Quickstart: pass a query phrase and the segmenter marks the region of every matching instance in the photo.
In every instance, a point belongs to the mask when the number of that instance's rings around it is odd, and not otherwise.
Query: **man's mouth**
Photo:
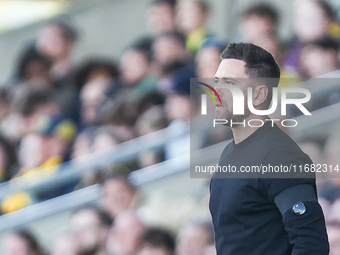
[[[221,102],[219,100],[216,96],[214,96],[215,100],[215,104],[216,102],[215,106],[218,107],[222,107]]]
[[[216,100],[216,107],[221,108],[226,106],[226,102],[222,100],[222,105],[221,102],[218,100]]]

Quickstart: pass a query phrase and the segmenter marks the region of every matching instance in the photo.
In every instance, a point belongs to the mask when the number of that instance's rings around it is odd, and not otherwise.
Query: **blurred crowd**
[[[146,224],[141,215],[140,209],[138,209],[139,192],[125,177],[111,177],[106,180],[103,185],[103,196],[100,202],[100,206],[84,206],[77,209],[73,212],[69,220],[67,229],[59,230],[52,234],[53,238],[53,245],[46,251],[39,243],[37,239],[32,233],[27,230],[23,229],[18,230],[8,235],[4,238],[3,243],[6,255],[42,255],[46,254],[57,255],[133,255],[137,254],[142,255],[167,255],[180,254],[184,255],[205,254],[214,254],[214,238],[212,225],[209,220],[195,219],[183,223],[176,235],[173,230],[163,226],[156,226]]]
[[[116,60],[103,56],[87,57],[75,64],[71,60],[72,54],[82,36],[67,18],[58,18],[53,20],[43,28],[33,41],[27,42],[18,53],[17,62],[11,78],[0,89],[0,183],[37,172],[42,172],[53,177],[58,171],[62,171],[61,163],[71,160],[82,162],[90,153],[107,151],[124,142],[168,127],[177,130],[189,130],[190,120],[199,114],[199,107],[190,100],[190,78],[213,78],[220,61],[220,55],[229,42],[252,42],[271,52],[282,69],[282,78],[295,78],[302,81],[328,74],[339,69],[340,28],[337,13],[326,0],[294,0],[293,30],[290,41],[282,41],[278,30],[280,22],[284,22],[278,9],[267,2],[258,2],[249,6],[241,12],[236,38],[223,38],[211,32],[207,26],[213,7],[206,0],[153,0],[149,7],[147,24],[150,33],[129,43]],[[56,237],[54,246],[44,251],[32,234],[26,230],[20,230],[6,237],[4,243],[6,255],[41,255],[47,253],[53,255],[172,255],[203,255],[214,254],[212,226],[209,219],[185,222],[177,234],[161,226],[148,226],[138,215],[137,189],[127,180],[129,172],[189,153],[189,136],[177,141],[170,141],[164,148],[140,153],[137,159],[114,165],[57,188],[44,190],[32,198],[30,194],[20,193],[8,197],[1,201],[1,214],[11,212],[35,202],[42,201],[98,182],[103,186],[104,194],[99,207],[83,207],[75,211],[70,220],[70,230]],[[320,199],[325,211],[333,255],[340,254],[340,214],[336,212],[340,205],[340,182],[330,178],[319,183]],[[302,144],[314,161],[338,164],[337,159],[340,152],[339,144],[331,134],[327,141],[313,141]],[[230,131],[226,129],[221,134],[208,136],[198,143],[198,149],[230,138]]]

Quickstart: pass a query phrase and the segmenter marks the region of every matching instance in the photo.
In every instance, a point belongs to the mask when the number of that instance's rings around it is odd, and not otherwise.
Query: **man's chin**
[[[231,118],[231,114],[227,111],[224,110],[224,112],[222,109],[216,108],[215,111],[214,118],[217,119],[225,119],[229,120]]]
[[[231,118],[229,116],[225,117],[227,116],[222,116],[218,114],[215,114],[214,119],[217,120],[222,120],[220,121],[224,123],[220,125],[231,127],[230,126],[230,122]],[[227,123],[224,122],[227,121]]]

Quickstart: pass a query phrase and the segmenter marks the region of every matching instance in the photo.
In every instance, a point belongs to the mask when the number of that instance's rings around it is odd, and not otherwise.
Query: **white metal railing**
[[[1,216],[0,219],[0,232],[25,224],[29,222],[61,212],[67,210],[72,209],[76,207],[81,205],[92,204],[96,203],[101,197],[101,188],[99,184],[96,184],[89,187],[84,188],[80,190],[76,191],[42,202],[21,209]]]
[[[38,190],[56,187],[67,182],[79,179],[84,173],[91,171],[99,171],[101,167],[103,167],[131,159],[136,157],[140,153],[144,151],[161,147],[168,143],[174,139],[178,139],[184,135],[188,135],[188,132],[178,131],[177,129],[167,128],[144,136],[136,138],[116,146],[108,151],[102,152],[96,152],[86,156],[82,161],[74,160],[61,164],[57,173],[53,177],[46,171],[41,173],[37,172],[30,175],[23,176],[4,183],[0,183],[0,200],[7,196],[20,191],[27,191],[33,193]]]

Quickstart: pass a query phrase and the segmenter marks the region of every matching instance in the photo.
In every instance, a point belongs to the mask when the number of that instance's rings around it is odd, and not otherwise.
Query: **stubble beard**
[[[232,119],[233,125],[231,126],[235,127],[241,124],[233,124],[236,122],[243,122],[251,113],[248,107],[247,102],[247,96],[245,99],[244,105],[245,103],[244,111],[244,115],[233,115],[231,111],[228,110],[228,104],[224,101],[222,99],[223,106],[217,107],[215,107],[215,119],[223,119],[227,120],[227,123],[223,125],[230,127],[231,121]]]

